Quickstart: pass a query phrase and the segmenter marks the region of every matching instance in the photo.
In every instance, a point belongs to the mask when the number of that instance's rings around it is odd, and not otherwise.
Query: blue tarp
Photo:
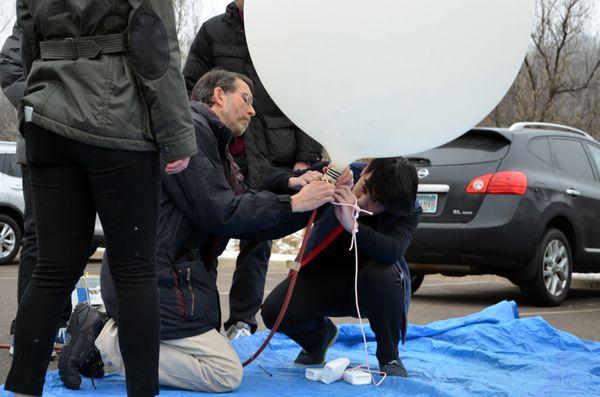
[[[403,395],[428,396],[600,396],[600,342],[583,341],[572,335],[553,328],[541,318],[519,319],[515,303],[505,301],[477,313],[465,317],[439,321],[423,326],[409,326],[407,343],[401,347],[401,355],[410,377],[406,379],[388,377],[380,387],[369,386],[352,386],[342,381],[329,385],[309,381],[304,378],[304,369],[291,365],[299,349],[292,341],[278,334],[259,358],[246,369],[242,386],[232,395],[241,396],[328,396],[336,394],[340,396],[358,393],[362,396],[394,396]],[[112,375],[96,382],[97,391],[93,390],[90,379],[83,380],[82,390],[76,392],[63,389],[56,372],[48,373],[44,396],[125,396],[123,377]],[[349,357],[352,363],[362,363],[365,357],[359,325],[345,325],[340,327],[339,338],[328,354],[328,358]],[[261,333],[235,341],[234,345],[241,358],[249,357],[266,336]],[[370,361],[376,364],[374,335],[366,326]],[[185,397],[196,393],[163,388],[160,394],[164,397]]]

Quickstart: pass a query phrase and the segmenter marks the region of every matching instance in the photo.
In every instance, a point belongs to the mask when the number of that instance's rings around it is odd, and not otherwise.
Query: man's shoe
[[[250,326],[243,322],[239,321],[229,327],[226,331],[226,335],[229,340],[234,340],[243,337],[251,336],[252,335]]]
[[[324,364],[325,362],[327,350],[328,350],[330,346],[334,344],[338,334],[338,330],[336,325],[328,318],[325,318],[326,324],[327,337],[323,345],[313,351],[309,352],[302,350],[298,355],[294,362],[294,364],[302,366],[319,366]]]
[[[70,335],[69,342],[63,346],[59,359],[58,366],[60,378],[67,389],[78,390],[81,384],[81,378],[80,374],[86,376],[94,378],[102,377],[104,374],[103,365],[99,351],[95,346],[95,340],[101,331],[107,321],[106,316],[90,306],[86,303],[79,303],[75,308],[69,320],[67,330]]]
[[[395,359],[397,360],[393,360],[385,364],[380,363],[380,371],[385,373],[389,376],[408,377],[408,373],[402,362],[400,358]]]

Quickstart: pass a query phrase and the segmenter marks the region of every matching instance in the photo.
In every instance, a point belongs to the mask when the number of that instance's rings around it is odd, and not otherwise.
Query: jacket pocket
[[[265,132],[270,162],[275,166],[290,168],[294,165],[298,149],[296,139],[296,127],[286,116],[277,116],[273,117],[265,116],[264,119],[266,126]]]
[[[180,262],[173,265],[175,295],[177,304],[177,310],[183,321],[194,321],[211,322],[215,311],[219,309],[216,301],[215,294],[216,286],[201,260],[188,261]]]

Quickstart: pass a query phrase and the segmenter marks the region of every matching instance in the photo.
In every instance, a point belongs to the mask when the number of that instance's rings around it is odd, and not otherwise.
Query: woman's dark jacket
[[[19,116],[23,122],[23,106],[33,108],[32,120],[35,124],[65,137],[94,146],[133,151],[160,151],[169,162],[193,155],[197,151],[184,82],[180,70],[180,58],[172,2],[163,0],[43,0],[17,0],[18,24],[22,30],[21,41],[22,64],[27,76],[27,90],[20,103]]]

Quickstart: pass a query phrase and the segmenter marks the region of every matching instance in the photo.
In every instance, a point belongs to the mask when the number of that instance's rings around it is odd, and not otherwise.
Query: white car
[[[24,228],[24,202],[21,172],[21,168],[16,162],[16,142],[0,141],[0,265],[10,263],[14,258],[20,249],[21,245]],[[94,245],[104,245],[104,234],[98,217],[96,217],[96,221],[94,237]],[[96,249],[92,247],[91,249],[92,253]]]

